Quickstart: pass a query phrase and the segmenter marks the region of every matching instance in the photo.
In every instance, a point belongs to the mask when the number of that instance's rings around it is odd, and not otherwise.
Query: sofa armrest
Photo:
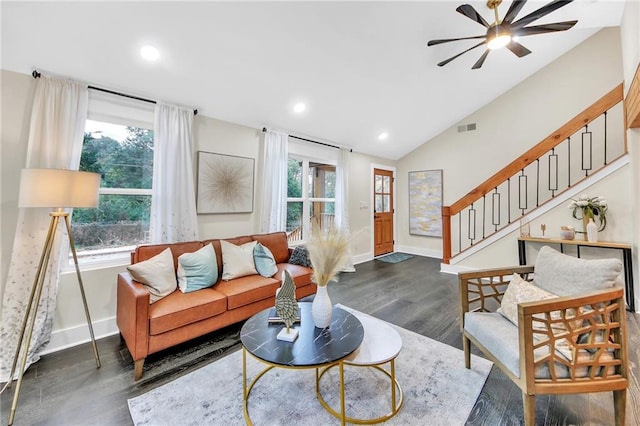
[[[123,272],[118,274],[117,283],[117,313],[116,317],[117,325],[134,360],[146,358],[148,351],[149,321],[149,315],[150,293],[141,283],[135,281],[128,272]]]
[[[568,380],[565,376],[580,378],[583,387],[607,381],[614,387],[623,385],[627,377],[627,344],[624,291],[619,286],[615,288],[586,293],[576,296],[562,297],[533,302],[522,303],[518,305],[518,330],[520,361],[520,371],[524,373],[524,380],[528,389],[537,393],[545,393],[545,387],[551,389]],[[550,370],[550,377],[535,379],[535,373],[544,367]],[[568,372],[563,376],[558,372],[558,365]],[[549,355],[539,356],[543,351]],[[559,352],[559,344],[564,348]]]
[[[467,312],[494,312],[500,305],[504,293],[513,273],[518,273],[526,280],[531,280],[533,276],[533,266],[515,266],[503,268],[478,270],[459,274],[459,287],[461,307],[461,321],[462,329],[464,329],[464,314]]]

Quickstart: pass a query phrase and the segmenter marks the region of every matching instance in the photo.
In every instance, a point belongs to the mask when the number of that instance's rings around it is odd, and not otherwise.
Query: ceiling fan
[[[487,0],[487,7],[494,10],[495,16],[495,23],[489,24],[470,4],[464,4],[458,7],[456,11],[487,28],[485,35],[448,39],[431,40],[426,44],[430,46],[460,40],[483,39],[483,41],[456,55],[437,64],[439,66],[443,66],[462,55],[484,44],[488,47],[471,69],[480,69],[491,50],[506,47],[518,57],[524,57],[532,52],[517,41],[516,37],[526,36],[551,32],[565,31],[571,28],[576,24],[577,20],[546,24],[527,27],[527,25],[572,2],[574,0],[555,0],[527,15],[515,21],[516,16],[525,4],[527,0],[513,0],[507,12],[502,20],[499,20],[498,7],[504,0]]]

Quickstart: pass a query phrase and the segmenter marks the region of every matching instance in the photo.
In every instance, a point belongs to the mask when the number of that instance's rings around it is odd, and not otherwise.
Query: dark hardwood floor
[[[25,375],[15,425],[132,425],[126,399],[139,395],[240,349],[238,324],[146,358],[144,377],[136,383],[133,379],[133,363],[127,349],[117,336],[101,339],[98,343],[103,368],[96,369],[91,348],[88,344],[44,356],[40,361],[30,368]],[[439,272],[440,260],[417,256],[404,262],[392,264],[374,260],[357,266],[357,273],[342,275],[339,283],[330,283],[329,292],[333,302],[343,304],[405,328],[461,349],[461,338],[456,276]],[[613,399],[610,392],[584,395],[542,396],[537,398],[536,424],[548,425],[613,425]],[[521,392],[510,380],[494,367],[468,420],[468,425],[517,425],[523,422]],[[640,387],[638,383],[638,368],[640,341],[639,315],[628,313],[630,349],[630,387],[627,399],[627,425],[640,424]],[[1,424],[6,424],[12,397],[12,388],[1,395]]]

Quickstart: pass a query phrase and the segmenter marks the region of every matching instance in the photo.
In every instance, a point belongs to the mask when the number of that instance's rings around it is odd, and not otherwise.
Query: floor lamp
[[[67,229],[71,251],[74,263],[94,352],[97,368],[100,368],[100,361],[77,258],[74,241],[70,225],[69,214],[62,208],[87,207],[96,207],[98,203],[98,194],[100,183],[100,175],[96,173],[57,169],[23,169],[21,175],[19,202],[19,208],[55,208],[49,213],[51,220],[24,316],[9,378],[8,387],[12,383],[21,349],[24,347],[20,365],[20,371],[13,399],[8,425],[13,424],[30,344],[37,314],[37,310],[42,293],[47,266],[50,258],[59,221],[63,218]]]

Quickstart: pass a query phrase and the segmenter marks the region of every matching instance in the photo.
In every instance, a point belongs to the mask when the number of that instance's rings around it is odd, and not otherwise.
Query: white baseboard
[[[50,342],[40,354],[41,355],[55,352],[85,343],[90,342],[90,335],[87,323],[59,330],[52,331]],[[115,317],[111,317],[93,322],[94,335],[96,339],[107,337],[119,333]]]
[[[398,245],[394,248],[396,252],[400,252],[432,258],[436,258],[441,259],[442,257],[442,249],[428,249],[420,247],[406,246]]]
[[[353,260],[354,264],[355,265],[369,261],[373,259],[373,255],[370,251],[369,253],[360,254],[360,255],[353,256]]]

